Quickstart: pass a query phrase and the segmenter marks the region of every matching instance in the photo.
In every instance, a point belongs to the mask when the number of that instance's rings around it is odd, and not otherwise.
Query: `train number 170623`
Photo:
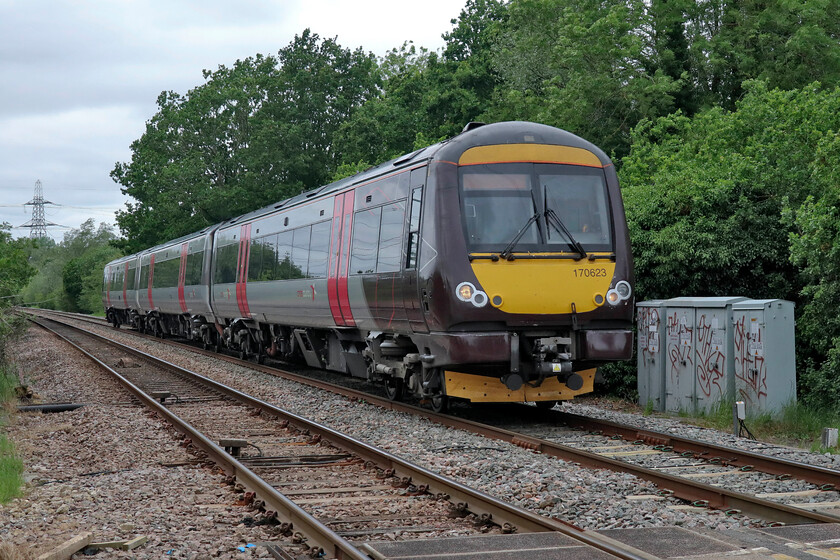
[[[606,268],[575,268],[574,273],[576,278],[592,278],[605,277],[607,276],[607,272]]]

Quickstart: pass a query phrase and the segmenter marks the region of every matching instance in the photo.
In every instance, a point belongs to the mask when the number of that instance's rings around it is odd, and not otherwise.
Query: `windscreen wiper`
[[[580,254],[580,259],[583,259],[587,257],[587,253],[581,243],[577,240],[575,238],[562,221],[553,209],[546,207],[545,211],[545,215],[547,222],[555,226],[555,229],[564,234],[568,239],[572,248]]]
[[[538,212],[531,216],[526,223],[516,234],[506,246],[499,254],[499,257],[503,259],[511,260],[512,254],[512,250],[525,233],[539,218],[540,214]]]

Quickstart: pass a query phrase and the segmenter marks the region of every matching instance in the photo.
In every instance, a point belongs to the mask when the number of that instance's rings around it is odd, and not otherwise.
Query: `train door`
[[[409,205],[407,209],[408,221],[405,263],[403,302],[412,332],[423,333],[429,332],[424,315],[424,304],[425,294],[420,293],[417,266],[420,261],[420,255],[422,242],[421,227],[423,193],[426,177],[427,167],[411,170],[409,197]]]
[[[181,247],[180,262],[178,281],[178,299],[180,307],[183,313],[187,313],[188,310],[185,299],[185,280],[188,248],[189,242],[184,242]]]
[[[123,273],[122,299],[123,304],[121,308],[129,308],[128,302],[127,289],[129,274],[129,261],[126,260]]]
[[[106,308],[110,308],[111,306],[110,287],[111,289],[111,269],[110,265],[105,267],[104,284],[104,288],[105,302]]]
[[[356,326],[350,306],[348,286],[348,276],[354,204],[354,190],[334,196],[334,209],[330,244],[328,282],[328,296],[331,314],[337,326]]]
[[[148,271],[147,296],[148,296],[148,310],[154,310],[155,308],[153,298],[153,282],[154,272],[155,258],[155,254],[151,254],[150,259]]]

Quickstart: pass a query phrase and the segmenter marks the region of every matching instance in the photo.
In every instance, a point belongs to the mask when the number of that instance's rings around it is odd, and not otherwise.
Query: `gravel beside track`
[[[181,448],[179,435],[130,400],[129,394],[117,388],[114,381],[64,343],[36,326],[12,350],[12,358],[42,402],[68,402],[87,403],[83,408],[60,414],[25,413],[15,415],[7,431],[25,465],[26,495],[0,507],[0,543],[15,546],[23,554],[30,554],[32,558],[84,532],[92,531],[95,541],[126,540],[141,535],[149,536],[149,542],[133,551],[100,553],[97,557],[146,559],[153,558],[269,557],[264,547],[247,548],[243,554],[236,549],[249,543],[275,540],[272,527],[248,527],[244,522],[252,514],[248,508],[234,505],[238,496],[224,483],[224,476]]]
[[[563,404],[563,410],[571,413],[603,419],[679,436],[737,448],[762,454],[834,469],[840,470],[840,455],[813,453],[802,449],[735,437],[733,434],[687,424],[679,418],[656,416],[647,416],[609,409],[611,408],[574,402]]]
[[[686,527],[729,528],[754,525],[759,522],[739,516],[727,516],[721,512],[671,509],[684,503],[674,500],[625,500],[626,496],[656,494],[656,487],[631,475],[589,469],[532,452],[504,442],[494,441],[462,431],[440,426],[422,418],[386,410],[245,368],[208,359],[190,352],[140,340],[130,334],[86,324],[84,328],[136,346],[140,349],[234,387],[298,414],[303,415],[490,494],[540,514],[560,518],[587,529],[622,528],[679,525]]]
[[[144,449],[159,448],[172,454],[172,464],[193,459],[177,446],[174,436],[141,413],[123,433],[141,434],[142,441],[114,441],[104,428],[121,422],[123,407],[110,404],[57,415],[21,415],[10,431],[23,455],[30,478],[47,479],[37,468],[55,478],[68,478],[59,469],[68,468],[67,457],[86,457],[95,463],[76,465],[75,487],[62,491],[56,483],[31,487],[26,497],[0,508],[0,539],[16,542],[53,539],[55,543],[92,525],[86,523],[102,512],[98,527],[109,531],[103,538],[127,538],[137,533],[158,537],[130,557],[159,557],[167,542],[189,542],[199,548],[179,547],[174,557],[228,556],[238,545],[259,540],[261,528],[247,528],[240,522],[248,514],[233,505],[233,493],[220,485],[221,477],[202,467],[163,468],[158,453],[145,457]],[[84,324],[80,326],[133,346],[346,433],[478,489],[544,515],[560,518],[588,529],[624,528],[679,525],[723,530],[757,523],[740,516],[728,517],[719,512],[670,509],[678,501],[626,500],[625,496],[654,494],[658,489],[629,475],[586,469],[511,445],[434,424],[424,419],[390,411],[313,388],[148,341],[108,328]],[[38,328],[32,329],[15,356],[28,380],[45,401],[119,402],[127,396],[95,395],[101,389],[81,380],[80,369],[96,372]],[[746,441],[721,432],[685,425],[677,419],[648,417],[567,402],[567,410],[673,433],[836,468],[840,463],[836,457],[809,453],[796,449]],[[136,513],[118,507],[127,501],[126,492],[146,492],[150,505]],[[83,472],[132,470],[87,477],[77,476]],[[127,535],[118,528],[126,522],[134,525]],[[185,478],[180,482],[168,482],[176,474]],[[48,427],[54,424],[65,425],[64,431]],[[214,486],[219,495],[207,493]],[[200,551],[186,556],[185,550]]]

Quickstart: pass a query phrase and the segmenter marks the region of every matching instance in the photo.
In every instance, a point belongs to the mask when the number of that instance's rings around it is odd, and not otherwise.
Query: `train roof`
[[[152,252],[206,234],[212,230],[219,229],[276,212],[284,208],[290,208],[317,197],[339,192],[354,185],[364,183],[398,170],[407,168],[435,158],[451,161],[457,161],[462,153],[471,147],[498,144],[535,143],[554,144],[582,148],[594,153],[605,166],[611,163],[607,155],[595,145],[567,131],[550,126],[526,121],[511,121],[490,124],[478,123],[469,123],[459,135],[372,167],[357,174],[326,185],[315,188],[295,196],[207,227],[201,230],[147,249],[114,262]]]
[[[305,192],[295,196],[222,222],[219,226],[221,228],[269,214],[285,208],[290,208],[317,197],[339,192],[354,185],[364,183],[398,170],[413,166],[420,162],[430,160],[444,144],[451,140],[447,140],[437,144],[423,148],[370,168],[354,175],[337,181]]]

